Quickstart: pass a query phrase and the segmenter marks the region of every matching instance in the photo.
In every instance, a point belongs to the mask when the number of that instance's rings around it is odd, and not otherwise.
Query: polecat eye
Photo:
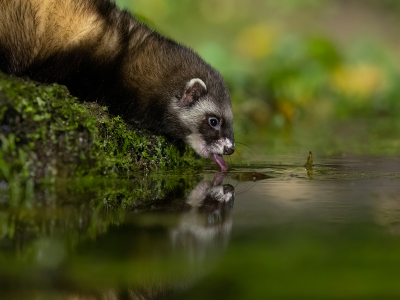
[[[209,120],[209,125],[214,128],[217,129],[219,128],[215,128],[219,125],[219,120],[217,118],[213,117],[209,117],[208,122]]]

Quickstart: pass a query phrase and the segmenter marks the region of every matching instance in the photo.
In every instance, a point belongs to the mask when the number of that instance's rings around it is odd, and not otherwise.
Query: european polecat
[[[228,166],[221,156],[233,154],[235,146],[233,131],[233,118],[229,93],[221,75],[192,51],[186,47],[160,35],[139,22],[128,13],[120,10],[108,0],[0,0],[0,70],[15,76],[28,76],[35,80],[46,83],[56,82],[67,86],[72,94],[85,101],[96,101],[103,105],[107,105],[112,113],[118,114],[128,121],[138,123],[159,133],[185,140],[200,156],[213,158],[224,171]]]

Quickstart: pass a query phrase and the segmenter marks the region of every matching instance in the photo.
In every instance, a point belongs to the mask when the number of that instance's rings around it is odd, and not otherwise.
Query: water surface
[[[306,156],[284,156],[267,163],[247,166],[234,165],[229,173],[223,174],[210,170],[191,176],[181,176],[177,174],[160,174],[121,180],[109,179],[72,180],[59,182],[53,187],[27,191],[21,191],[2,182],[0,186],[0,283],[4,299],[265,299],[383,299],[400,297],[399,278],[400,258],[400,159],[393,157],[345,156],[314,159],[313,167],[305,166]]]

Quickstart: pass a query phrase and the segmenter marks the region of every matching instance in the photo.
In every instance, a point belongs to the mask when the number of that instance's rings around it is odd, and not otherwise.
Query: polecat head
[[[182,139],[188,144],[202,157],[213,158],[223,171],[229,168],[221,156],[233,154],[235,147],[233,128],[233,117],[230,96],[226,85],[221,75],[194,52],[188,48],[163,37],[154,32],[146,32],[147,36],[141,37],[142,41],[132,48],[131,54],[124,58],[121,71],[122,79],[129,93],[121,98],[126,99],[124,107],[126,111],[121,113],[127,115],[133,120],[159,133],[175,138]],[[133,98],[135,105],[131,104]]]
[[[222,155],[231,155],[235,149],[235,144],[233,130],[233,117],[230,97],[226,86],[221,76],[217,72],[207,73],[206,78],[190,78],[185,84],[181,93],[172,104],[172,110],[179,120],[186,133],[183,138],[200,156],[213,159],[219,165],[222,170],[228,169],[227,164],[222,157]]]

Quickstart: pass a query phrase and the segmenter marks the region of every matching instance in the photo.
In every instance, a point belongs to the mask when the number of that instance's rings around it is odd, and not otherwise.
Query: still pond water
[[[279,157],[269,164],[245,166],[235,165],[227,175],[205,170],[193,177],[174,174],[137,177],[123,180],[104,179],[76,180],[58,183],[55,187],[33,191],[14,191],[4,182],[0,183],[0,299],[353,299],[400,299],[400,159],[389,157],[351,156],[314,159],[313,169],[304,167],[306,157]]]

